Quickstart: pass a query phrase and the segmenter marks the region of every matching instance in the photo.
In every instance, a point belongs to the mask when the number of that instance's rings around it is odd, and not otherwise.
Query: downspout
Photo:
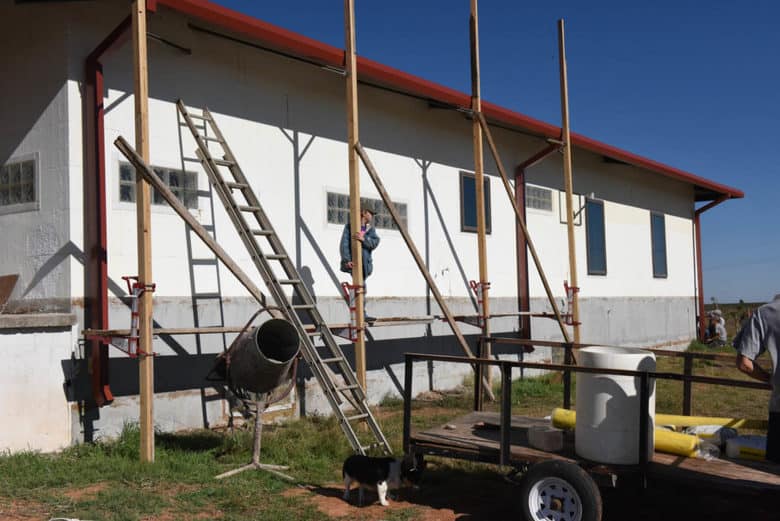
[[[701,228],[700,215],[706,211],[716,206],[729,199],[730,195],[724,195],[700,208],[695,210],[694,215],[695,240],[696,244],[696,264],[698,291],[697,302],[698,335],[700,340],[704,338],[706,330],[706,321],[704,315],[704,295],[702,265]]]
[[[517,278],[518,311],[522,313],[530,313],[530,308],[529,270],[528,259],[527,240],[519,225],[516,221],[516,256]],[[527,221],[526,208],[526,195],[525,168],[518,167],[515,171],[515,200],[519,209],[522,213],[523,218]],[[526,314],[519,317],[519,336],[523,338],[531,339],[531,323],[530,316]]]
[[[530,313],[529,270],[527,240],[519,224],[516,221],[516,257],[517,279],[518,311],[522,313]],[[515,200],[520,211],[527,223],[526,206],[526,181],[525,176],[526,170],[541,162],[550,155],[560,150],[560,144],[556,142],[549,145],[518,165],[515,169]],[[530,315],[520,315],[519,322],[519,333],[522,338],[531,339],[531,324]]]
[[[105,143],[104,135],[103,72],[101,60],[108,53],[118,48],[129,39],[130,17],[128,16],[90,53],[85,62],[86,78],[84,96],[85,153],[83,189],[84,193],[84,242],[85,260],[84,315],[85,329],[106,329],[108,325],[107,227],[106,208]],[[98,407],[111,403],[114,398],[109,385],[108,364],[108,345],[97,340],[88,339],[86,343],[87,349],[93,398]]]

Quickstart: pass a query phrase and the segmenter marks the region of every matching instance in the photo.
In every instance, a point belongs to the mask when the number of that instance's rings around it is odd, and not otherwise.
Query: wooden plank
[[[456,321],[428,270],[405,225],[398,213],[377,172],[361,144],[357,143],[355,148],[367,171],[404,240],[420,271],[425,279],[457,340],[466,355],[470,358],[475,358]],[[482,379],[485,390],[491,400],[495,399],[490,386],[486,379]]]
[[[359,163],[355,147],[359,140],[357,76],[355,35],[354,0],[345,0],[345,39],[346,115],[347,123],[349,176],[351,245],[353,266],[352,271],[352,285],[362,287],[364,282],[364,276],[362,268],[362,243],[355,238],[361,229],[360,200],[360,178]],[[362,290],[356,292],[356,315],[357,337],[355,344],[355,369],[358,383],[366,390],[366,371],[364,321],[364,302],[365,296]]]
[[[477,119],[472,117],[472,131],[473,141],[477,224],[477,236],[479,275],[479,279],[482,292],[481,320],[483,337],[490,337],[488,273],[486,243],[486,224],[484,182],[484,161],[482,129]],[[481,99],[479,53],[479,47],[478,0],[470,0],[470,46],[471,68],[471,108],[474,114],[481,112]],[[491,345],[489,341],[483,341],[481,356],[491,358]],[[492,384],[491,372],[486,373],[487,383]]]
[[[121,135],[115,140],[114,144],[133,165],[137,173],[146,181],[151,184],[177,214],[191,227],[193,231],[204,243],[234,275],[239,281],[262,306],[266,306],[266,297],[238,265],[216,242],[209,233],[192,215],[189,211],[159,178],[148,165]],[[277,318],[282,318],[282,314],[278,309],[270,308],[269,312]]]
[[[512,188],[510,184],[491,132],[482,112],[474,114],[480,123],[499,172],[507,194],[514,210],[517,222],[520,226],[526,239],[529,253],[530,252],[536,268],[544,287],[548,300],[551,305],[563,337],[566,343],[570,343],[571,339],[562,318],[545,273],[526,225],[525,220],[515,200]]]
[[[570,284],[573,289],[571,314],[573,323],[574,343],[580,343],[580,334],[578,294],[578,284],[574,222],[572,164],[572,152],[571,148],[568,91],[567,68],[565,50],[564,19],[559,19],[558,24],[559,58],[560,74],[561,102],[564,180],[567,222],[568,251],[569,255]]]
[[[152,320],[153,292],[145,291],[139,299],[139,377],[140,411],[139,417],[140,431],[140,461],[145,462],[154,462],[155,456],[153,407],[154,391],[154,359],[152,355]],[[146,0],[135,0],[132,5],[132,25],[136,148],[145,162],[149,161],[148,86]],[[144,286],[152,284],[150,189],[149,184],[139,176],[136,181],[138,264],[138,283]]]
[[[696,483],[735,490],[780,491],[780,465],[774,463],[719,459],[709,460],[690,458],[655,452],[648,469],[648,475],[666,481],[684,482],[689,484]],[[476,454],[490,455],[497,464],[500,453],[500,415],[493,412],[473,412],[450,420],[444,425],[410,433],[411,445],[449,451],[452,456],[464,455],[470,457]],[[511,416],[510,461],[532,463],[552,459],[558,459],[576,463],[584,461],[575,455],[571,441],[565,441],[563,451],[556,453],[542,451],[528,447],[527,430],[533,426],[549,426],[549,421],[525,416]],[[636,466],[614,467],[607,465],[603,466],[618,474],[635,471]]]

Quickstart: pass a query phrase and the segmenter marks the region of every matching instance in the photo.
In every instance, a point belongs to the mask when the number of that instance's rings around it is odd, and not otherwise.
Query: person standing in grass
[[[776,294],[773,301],[758,308],[740,331],[734,338],[734,346],[737,351],[737,357],[736,364],[738,369],[754,379],[770,384],[772,388],[769,404],[769,424],[767,436],[766,459],[780,464],[780,373],[778,369],[778,351],[780,347],[780,294]],[[767,371],[757,364],[755,360],[765,351],[769,352],[773,369],[771,373]]]
[[[707,330],[707,336],[703,342],[713,347],[721,347],[725,345],[727,341],[727,332],[725,326],[725,321],[722,316],[722,312],[718,309],[708,313],[709,319],[709,326]]]

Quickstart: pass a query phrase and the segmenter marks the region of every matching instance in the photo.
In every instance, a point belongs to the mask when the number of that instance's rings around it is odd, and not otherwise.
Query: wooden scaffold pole
[[[486,227],[483,138],[481,125],[477,117],[472,117],[472,125],[474,160],[478,252],[479,270],[479,282],[477,298],[482,301],[480,307],[482,334],[482,338],[488,338],[490,334],[489,288],[486,245]],[[478,21],[478,0],[470,0],[470,18],[469,22],[470,34],[471,80],[471,108],[474,114],[480,114],[481,108]],[[482,344],[481,356],[485,358],[491,358],[491,343],[485,339]],[[491,373],[488,369],[486,374],[487,382],[492,383]],[[479,366],[480,371],[484,366]]]
[[[154,359],[152,355],[152,320],[153,300],[151,291],[143,291],[139,297],[139,377],[140,411],[139,417],[140,431],[140,460],[144,462],[154,462],[155,453],[153,407],[154,389]],[[132,25],[134,68],[135,122],[136,149],[145,162],[149,163],[148,87],[146,0],[135,0],[132,5]],[[136,176],[138,280],[138,284],[146,290],[152,283],[151,240],[150,185],[140,176]]]
[[[575,235],[574,224],[572,164],[572,155],[570,135],[570,125],[568,95],[567,64],[566,65],[565,46],[564,19],[559,19],[558,24],[558,31],[561,101],[564,181],[565,190],[570,274],[570,289],[572,296],[570,313],[573,326],[573,335],[575,344],[581,341],[580,333],[578,294],[579,290],[577,272]]]
[[[364,322],[364,275],[362,265],[362,243],[356,239],[361,229],[360,172],[359,168],[360,164],[355,146],[359,141],[358,108],[357,76],[355,38],[354,0],[345,0],[345,40],[346,110],[348,147],[351,245],[352,261],[352,283],[355,288],[356,339],[355,344],[355,369],[358,383],[366,390],[366,368]]]

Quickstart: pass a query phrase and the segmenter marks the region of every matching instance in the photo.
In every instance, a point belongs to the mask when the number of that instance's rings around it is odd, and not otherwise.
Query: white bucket
[[[639,460],[639,441],[640,377],[587,373],[576,373],[576,407],[575,450],[579,456],[597,462],[617,464],[637,464]],[[640,349],[594,346],[576,351],[578,365],[585,367],[646,371],[656,371],[656,363],[654,353]],[[648,459],[652,458],[654,448],[655,382],[651,379],[651,392],[649,406],[648,443]]]

